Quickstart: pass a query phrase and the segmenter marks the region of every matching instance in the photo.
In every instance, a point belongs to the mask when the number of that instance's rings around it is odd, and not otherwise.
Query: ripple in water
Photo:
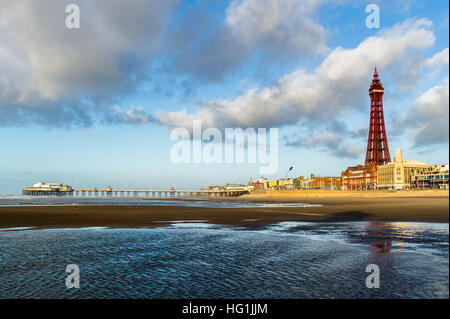
[[[244,227],[225,227],[200,223],[177,223],[169,227],[153,229],[73,229],[0,231],[0,298],[445,298],[449,298],[448,247],[448,224],[414,223],[297,223],[289,222],[255,229]],[[381,276],[380,289],[365,288],[366,266],[373,263],[379,265]],[[65,288],[66,265],[73,263],[80,267],[80,289]]]

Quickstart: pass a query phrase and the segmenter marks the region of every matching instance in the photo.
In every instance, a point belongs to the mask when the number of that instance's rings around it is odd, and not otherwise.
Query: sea
[[[284,222],[249,227],[213,225],[200,220],[196,221],[181,220],[160,227],[148,229],[112,229],[100,227],[76,229],[38,229],[22,227],[0,229],[0,298],[151,298],[258,298],[277,298],[301,299],[308,298],[449,298],[449,223],[389,222]],[[0,206],[57,205],[101,205],[104,201],[94,198],[25,198],[21,196],[0,196]],[[254,203],[207,201],[148,201],[128,199],[105,199],[110,204],[126,205],[130,203],[144,205],[199,205],[204,207],[253,207]],[[290,203],[302,209],[302,204]]]
[[[229,208],[274,207],[300,207],[323,206],[319,204],[299,203],[260,203],[241,201],[235,201],[215,199],[209,199],[206,197],[184,197],[174,198],[170,196],[166,197],[152,198],[140,197],[110,197],[84,196],[80,197],[66,196],[38,196],[16,195],[0,195],[0,207],[31,206],[72,206],[95,205],[112,205],[135,206],[172,206],[222,208]]]

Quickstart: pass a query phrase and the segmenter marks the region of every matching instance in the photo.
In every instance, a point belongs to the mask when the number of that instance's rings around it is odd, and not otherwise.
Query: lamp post
[[[289,173],[293,168],[293,166],[291,166],[287,172],[285,179],[285,187],[284,185],[285,189],[288,189],[288,185],[287,178]]]
[[[285,180],[286,178],[286,181],[289,173],[293,168],[293,166],[291,166],[287,172]]]

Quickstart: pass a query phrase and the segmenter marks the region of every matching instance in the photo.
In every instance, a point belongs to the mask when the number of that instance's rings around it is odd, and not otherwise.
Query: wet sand
[[[267,224],[285,221],[322,222],[359,221],[406,221],[449,222],[449,201],[448,192],[396,192],[392,193],[374,192],[327,192],[286,192],[257,193],[224,200],[233,200],[249,202],[298,202],[325,205],[317,207],[269,207],[247,208],[219,208],[163,206],[56,206],[0,207],[0,228],[19,227],[54,228],[101,227],[122,228],[143,228],[163,226],[170,224],[174,221],[201,221],[209,223],[227,225],[254,225]]]

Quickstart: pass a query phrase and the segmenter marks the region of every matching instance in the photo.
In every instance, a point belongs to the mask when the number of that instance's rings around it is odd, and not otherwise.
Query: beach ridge
[[[227,198],[222,201],[232,201],[277,203],[296,202],[323,205],[321,206],[293,207],[272,207],[230,208],[179,206],[88,205],[70,206],[44,206],[0,207],[0,228],[19,227],[52,228],[100,227],[123,228],[141,228],[158,227],[170,224],[176,221],[202,220],[208,223],[226,225],[255,225],[268,224],[286,221],[316,222],[363,221],[405,221],[428,222],[449,222],[449,200],[448,191],[416,192],[397,192],[385,197],[376,192],[359,192],[345,192],[309,191],[279,191],[273,192],[249,194],[231,199]],[[302,194],[310,196],[298,196]]]

